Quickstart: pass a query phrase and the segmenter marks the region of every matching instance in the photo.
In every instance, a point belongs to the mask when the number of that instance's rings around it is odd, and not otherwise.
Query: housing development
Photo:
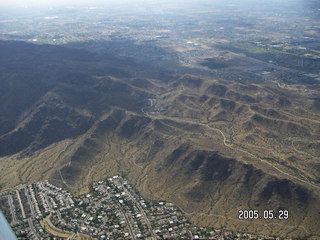
[[[127,180],[119,176],[115,176],[106,180],[93,183],[90,189],[90,193],[75,197],[66,191],[47,182],[40,182],[30,185],[24,185],[0,194],[0,206],[9,222],[19,239],[270,239],[280,239],[261,235],[257,236],[245,233],[238,233],[230,231],[217,230],[210,228],[192,226],[182,212],[170,202],[162,201],[148,201],[144,199],[128,184]]]

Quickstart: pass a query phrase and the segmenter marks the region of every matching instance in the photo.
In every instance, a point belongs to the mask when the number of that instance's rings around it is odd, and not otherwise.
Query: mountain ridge
[[[23,183],[29,183],[48,179],[57,185],[64,187],[77,194],[86,192],[89,183],[121,173],[148,199],[166,199],[175,203],[197,224],[216,227],[302,238],[320,235],[315,219],[319,219],[318,205],[320,201],[319,169],[309,166],[315,166],[319,157],[318,151],[303,149],[306,144],[318,146],[320,139],[320,125],[313,119],[320,114],[317,110],[307,115],[305,109],[313,109],[318,101],[280,88],[269,82],[246,84],[219,78],[209,72],[205,75],[198,75],[198,69],[192,74],[182,74],[184,67],[173,70],[178,64],[170,68],[158,67],[154,74],[152,64],[142,67],[135,63],[136,59],[124,60],[118,56],[104,56],[81,49],[66,50],[71,46],[62,47],[11,42],[0,42],[1,49],[6,49],[7,55],[1,55],[1,92],[19,91],[9,82],[13,80],[24,94],[15,104],[12,100],[17,94],[3,96],[0,108],[6,110],[9,104],[15,113],[2,115],[0,133],[0,156],[1,190]],[[247,221],[238,219],[238,210],[254,208],[262,211],[269,209],[287,209],[292,217],[288,221],[272,220]],[[39,59],[28,58],[28,62],[20,60],[26,56],[31,55],[39,49],[43,49],[34,55],[43,59],[51,50],[57,55],[43,65]],[[16,59],[21,59],[16,63],[21,72],[16,76],[7,66]],[[304,108],[297,104],[302,99],[306,100]],[[22,49],[13,51],[21,43]],[[27,88],[19,86],[32,86]]]

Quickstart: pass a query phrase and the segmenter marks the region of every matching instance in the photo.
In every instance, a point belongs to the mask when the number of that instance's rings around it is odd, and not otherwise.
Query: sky
[[[140,2],[149,1],[147,0],[90,0],[92,1],[88,0],[1,0],[0,3],[2,5],[55,5],[78,4],[86,4],[90,5],[90,3],[95,3],[93,4],[100,3],[109,3],[128,2],[133,2],[135,1]],[[151,1],[155,1],[153,0],[148,0]]]
[[[234,0],[0,0],[0,7],[14,7],[12,8],[19,7],[17,8],[26,7],[30,8],[35,7],[41,7],[39,8],[45,7],[45,8],[58,6],[62,7],[67,6],[67,7],[78,6],[95,6],[104,5],[108,6],[109,5],[120,6],[126,4],[137,4],[142,5],[147,3],[156,4],[154,5],[161,4],[159,5],[168,4],[173,4],[180,3],[188,5],[189,2],[197,3],[200,1],[204,1],[217,2],[221,1],[226,2]],[[241,0],[246,1],[248,0]]]
[[[46,6],[61,6],[66,5],[64,6],[73,5],[92,5],[104,3],[107,4],[121,3],[139,1],[139,2],[148,1],[146,0],[90,0],[40,0],[0,0],[0,6],[4,6],[21,7],[28,6],[30,7],[35,6],[39,7]]]
[[[320,6],[320,0],[269,0],[265,1],[259,0],[0,0],[0,9],[8,6],[14,8],[24,8],[35,9],[39,7],[41,8],[62,7],[74,7],[78,6],[93,7],[101,5],[110,6],[120,6],[127,3],[132,4],[137,4],[141,6],[146,3],[150,3],[154,6],[160,5],[175,4],[182,4],[182,6],[187,6],[191,4],[187,3],[193,3],[190,5],[199,4],[204,3],[217,6],[228,6],[228,4],[236,4],[242,7],[247,7],[249,8],[262,5],[276,8],[280,5],[284,5],[288,7],[296,8],[297,6],[303,8],[312,6],[316,3]]]

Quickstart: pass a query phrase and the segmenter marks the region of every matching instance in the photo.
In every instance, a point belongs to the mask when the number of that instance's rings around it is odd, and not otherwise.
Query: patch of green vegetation
[[[226,49],[227,50],[231,50],[243,53],[250,54],[260,54],[267,53],[268,51],[268,49],[261,47],[256,46],[254,43],[246,42],[231,42],[229,43],[223,43],[216,45],[220,48]]]
[[[212,59],[207,58],[209,59],[204,59],[206,60],[202,63],[200,64],[207,67],[208,67],[212,69],[216,69],[228,67],[228,65],[216,59],[210,58]]]
[[[258,54],[267,53],[268,52],[265,48],[261,48],[255,47],[257,48],[252,49],[251,48],[249,52],[253,54]]]
[[[233,52],[242,53],[254,58],[267,62],[271,60],[275,64],[285,67],[312,73],[318,73],[320,66],[320,59],[310,57],[306,57],[305,54],[310,52],[304,49],[294,49],[276,48],[272,48],[256,46],[255,43],[247,42],[232,42],[226,43],[217,44],[216,47]]]

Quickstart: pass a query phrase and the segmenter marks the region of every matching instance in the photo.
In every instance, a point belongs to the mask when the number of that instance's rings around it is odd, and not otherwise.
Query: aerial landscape
[[[82,1],[6,1],[0,2],[0,225],[7,221],[17,239],[262,239],[320,239],[320,2],[316,0],[272,0],[268,1],[248,0],[198,0],[160,1],[156,0]]]

